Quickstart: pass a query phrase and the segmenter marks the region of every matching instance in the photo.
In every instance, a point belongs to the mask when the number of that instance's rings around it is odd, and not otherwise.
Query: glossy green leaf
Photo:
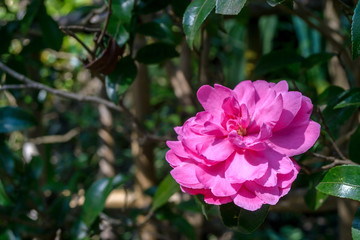
[[[106,199],[110,193],[112,189],[112,179],[110,178],[102,178],[104,179],[100,179],[93,183],[90,187],[86,192],[85,197],[85,201],[82,210],[81,220],[85,223],[87,227],[90,227],[91,225],[102,211],[103,211],[105,205]]]
[[[342,108],[350,106],[354,106],[359,107],[360,105],[360,91],[358,88],[356,92],[355,90],[350,94],[343,100],[334,107],[335,109]]]
[[[237,15],[242,9],[247,1],[248,0],[216,0],[216,12],[217,14],[230,15]]]
[[[360,239],[360,208],[358,208],[353,220],[352,225],[351,232],[352,230],[352,236],[354,240]]]
[[[318,96],[317,103],[321,105],[322,104],[329,104],[330,101],[334,100],[334,96],[338,96],[344,92],[344,89],[340,87],[332,85],[330,86]]]
[[[183,26],[184,32],[186,36],[188,45],[192,50],[194,40],[197,33],[200,28],[201,24],[202,24],[213,9],[214,9],[216,2],[215,0],[194,0],[187,8],[184,15],[183,20]]]
[[[257,229],[264,221],[268,213],[269,205],[263,205],[259,210],[253,211],[249,211],[239,207],[232,203],[220,205],[220,211],[222,220],[225,225],[231,229],[245,233],[251,233]]]
[[[354,59],[360,56],[360,2],[358,2],[353,14],[351,32],[352,47],[352,51],[353,57]]]
[[[154,64],[159,63],[167,59],[173,58],[179,56],[179,55],[175,49],[175,46],[171,44],[158,42],[159,43],[155,43],[148,45],[145,46],[138,51],[136,56],[136,60],[143,63],[148,64]]]
[[[114,38],[119,46],[123,46],[129,39],[130,35],[124,24],[123,24],[121,20],[114,15],[111,15],[107,29],[109,34]]]
[[[154,196],[152,205],[152,209],[155,210],[165,204],[172,195],[180,190],[179,185],[170,174],[159,184],[159,185]]]
[[[360,163],[360,149],[359,145],[360,141],[360,127],[359,125],[355,133],[353,134],[352,135],[349,142],[349,156],[351,160],[355,162]]]
[[[130,24],[132,18],[133,12],[132,12],[134,8],[135,0],[113,0],[112,3],[112,14],[118,18],[121,22],[122,24],[126,24],[126,25]]]
[[[129,87],[135,79],[137,74],[137,68],[134,62],[131,57],[128,56],[119,60],[115,69],[111,74],[107,75],[105,79],[106,91],[108,96],[110,100],[117,104],[121,95],[125,93],[125,92]]]
[[[48,47],[53,49],[57,51],[61,49],[63,38],[63,34],[59,28],[58,24],[57,23],[52,17],[48,15],[44,6],[39,7],[38,21],[39,25],[43,35],[44,43],[49,46]]]
[[[6,193],[3,185],[0,179],[0,206],[7,206],[12,205],[12,201],[11,201]]]
[[[256,66],[255,71],[256,76],[262,76],[266,74],[271,72],[280,70],[285,68],[292,64],[298,63],[302,63],[303,58],[294,51],[290,50],[278,50],[280,51],[276,51],[270,52],[271,53],[265,55],[261,58]]]
[[[317,185],[316,189],[326,194],[327,194],[342,198],[347,198],[355,200],[360,201],[360,166],[354,166],[346,165],[344,166],[338,166],[333,168],[328,171],[322,181]]]
[[[266,1],[270,6],[274,7],[279,4],[285,1],[286,0],[266,0]]]
[[[35,125],[36,125],[36,121],[34,117],[28,112],[20,108],[16,107],[4,107],[0,108],[0,133],[6,133],[14,131],[18,131],[26,129]]]

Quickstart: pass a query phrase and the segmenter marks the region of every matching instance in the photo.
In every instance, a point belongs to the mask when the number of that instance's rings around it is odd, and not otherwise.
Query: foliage
[[[341,230],[333,199],[344,198],[359,201],[360,127],[359,122],[360,90],[360,1],[322,1],[272,0],[255,1],[237,0],[138,0],[108,0],[102,1],[84,0],[71,0],[25,1],[0,1],[0,235],[0,239],[112,239],[139,239],[143,237],[144,229],[149,226],[155,236],[173,239],[225,238],[242,239],[346,239],[352,234],[354,240],[359,238],[359,209],[351,209],[356,217],[340,221],[354,223]],[[165,142],[175,138],[174,128],[201,110],[195,99],[197,89],[202,85],[218,83],[232,88],[245,79],[264,79],[275,83],[285,79],[292,90],[300,91],[314,102],[313,119],[321,124],[321,136],[313,148],[307,153],[294,157],[302,169],[289,194],[276,205],[253,212],[228,204],[218,207],[205,204],[200,194],[194,197],[184,194],[169,173],[170,169],[164,158],[168,148]],[[336,3],[332,13],[324,6],[329,2]],[[330,26],[328,19],[331,14],[336,24]]]

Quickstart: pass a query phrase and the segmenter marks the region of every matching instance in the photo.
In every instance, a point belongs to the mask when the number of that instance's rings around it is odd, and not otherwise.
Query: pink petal
[[[192,195],[196,195],[200,194],[204,195],[204,201],[209,204],[219,205],[228,203],[232,201],[232,197],[218,197],[212,194],[212,192],[208,189],[193,189],[181,186],[182,191],[188,193]]]
[[[212,141],[213,142],[200,150],[200,154],[209,160],[214,161],[225,161],[234,151],[234,149],[232,145],[228,140],[227,138],[216,138]]]
[[[312,147],[318,138],[320,133],[320,125],[315,122],[311,121],[306,124],[294,127],[290,124],[288,127],[276,132],[273,132],[273,136],[268,140],[272,145],[273,148],[277,151],[287,155],[288,157],[304,153],[305,152]]]
[[[283,110],[283,100],[282,95],[279,95],[275,98],[270,97],[261,105],[262,104],[257,105],[255,112],[252,118],[256,125],[260,127],[264,124],[266,124],[273,128],[279,120]],[[249,133],[253,133],[254,129],[252,125],[250,129],[249,128]]]
[[[299,111],[301,107],[302,103],[302,94],[299,92],[287,92],[282,94],[283,100],[283,110],[278,122],[277,123],[273,130],[273,131],[277,131],[282,129],[289,125]]]
[[[273,168],[269,167],[265,174],[261,178],[254,180],[256,183],[265,187],[273,187],[278,185],[277,173]]]
[[[197,95],[199,101],[206,111],[210,112],[214,117],[217,121],[215,122],[219,122],[221,115],[222,111],[223,113],[222,106],[224,100],[232,95],[232,91],[229,89],[223,86],[215,84],[214,88],[208,85],[203,86],[198,90]]]
[[[203,186],[199,181],[197,177],[195,172],[197,167],[193,164],[184,164],[186,165],[179,166],[175,168],[170,172],[172,176],[180,185],[191,188],[202,188]]]
[[[184,161],[175,154],[173,150],[169,150],[166,154],[165,157],[167,161],[170,165],[170,166],[174,168],[175,167],[182,165]]]
[[[243,182],[260,178],[264,175],[267,170],[268,166],[267,158],[260,152],[245,151],[244,154],[235,153],[232,158],[228,159],[225,164],[225,177],[230,181],[234,183],[243,183]]]
[[[280,197],[279,187],[265,187],[258,184],[254,182],[250,181],[246,183],[246,187],[249,191],[254,192],[257,197],[261,199],[264,203],[274,205],[277,203]]]
[[[235,87],[233,91],[235,94],[237,98],[240,105],[243,104],[245,104],[251,116],[253,114],[255,106],[256,99],[255,90],[253,82],[249,81],[244,81],[242,82],[241,82]]]
[[[245,209],[250,211],[254,211],[260,209],[264,202],[253,193],[244,187],[241,187],[241,188],[238,192],[233,199],[234,203],[238,206]]]
[[[288,92],[288,85],[286,81],[284,80],[283,80],[279,82],[272,88],[277,92],[279,93],[282,92]]]

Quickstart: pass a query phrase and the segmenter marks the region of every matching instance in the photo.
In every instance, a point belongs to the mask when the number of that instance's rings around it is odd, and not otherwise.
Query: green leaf
[[[215,0],[194,0],[187,8],[184,15],[183,20],[183,26],[184,32],[187,38],[187,42],[190,48],[192,49],[193,47],[193,43],[196,35],[201,25],[205,20],[212,10],[214,9],[216,2]]]
[[[358,2],[356,7],[354,11],[352,22],[351,33],[352,47],[352,51],[353,57],[354,59],[360,56],[360,2]]]
[[[175,193],[179,191],[179,185],[173,178],[170,174],[159,184],[159,186],[156,191],[155,194],[154,199],[153,197],[152,209],[155,210],[157,209],[166,203],[167,203],[168,199]]]
[[[122,24],[129,25],[131,22],[132,17],[133,13],[134,6],[135,0],[113,0],[112,3],[112,14],[118,18],[121,22]]]
[[[172,8],[174,12],[177,16],[181,17],[183,16],[185,11],[187,7],[191,2],[190,0],[181,0],[183,1],[175,0],[171,0],[171,2]]]
[[[28,5],[26,9],[26,13],[22,20],[21,21],[21,25],[20,29],[22,33],[23,34],[25,35],[26,34],[34,19],[38,12],[40,5],[40,1],[38,0],[32,0]]]
[[[344,90],[344,89],[340,87],[332,85],[331,85],[324,91],[320,94],[317,100],[317,104],[330,104],[328,103],[332,100],[334,100],[334,96],[338,96],[345,91]]]
[[[322,53],[318,53],[311,55],[303,60],[302,64],[302,68],[307,69],[309,69],[315,66],[328,61],[329,60],[334,56],[335,56],[335,54],[324,52],[320,52]]]
[[[359,107],[360,105],[360,91],[358,88],[358,91],[354,91],[347,97],[339,103],[334,107],[335,109],[342,108],[350,106],[354,106]]]
[[[112,178],[102,178],[104,179],[100,179],[93,183],[90,187],[86,192],[85,197],[85,201],[82,210],[81,220],[85,223],[87,227],[90,227],[91,225],[102,211],[103,211],[105,205],[106,199],[110,193],[112,189]]]
[[[111,100],[115,103],[118,103],[120,97],[129,87],[135,79],[137,74],[137,68],[133,60],[130,56],[129,56],[119,60],[115,69],[111,74],[107,75],[105,79],[106,91],[109,98]]]
[[[239,207],[232,203],[228,203],[230,204],[221,205],[220,208],[221,217],[224,224],[234,230],[239,231],[245,233],[251,233],[257,229],[264,221],[268,213],[269,205],[263,205],[259,210],[253,211],[249,211]]]
[[[44,42],[48,47],[53,49],[57,51],[61,49],[63,39],[63,35],[57,23],[52,17],[48,15],[46,11],[45,6],[42,5],[39,9],[39,14],[37,15],[39,22],[38,20],[43,36]]]
[[[16,107],[4,107],[0,108],[0,133],[8,133],[14,131],[18,131],[26,129],[35,125],[36,125],[36,121],[34,117],[28,112],[20,108]]]
[[[360,208],[358,208],[353,220],[352,224],[352,228],[351,230],[352,232],[352,236],[354,240],[360,239]]]
[[[360,166],[354,166],[346,165],[344,166],[338,166],[331,169],[327,172],[323,180],[319,184],[316,189],[326,194],[327,194],[342,198],[347,198],[355,200],[360,201]]]
[[[22,238],[17,237],[10,228],[8,229],[7,230],[0,233],[0,240],[19,240]]]
[[[179,216],[175,217],[177,218],[171,219],[171,223],[178,229],[178,231],[185,235],[188,239],[192,239],[195,240],[196,238],[196,233],[193,226],[183,217]]]
[[[308,207],[313,210],[317,210],[320,206],[321,207],[328,197],[328,195],[316,190],[316,186],[322,179],[324,175],[322,171],[321,173],[319,173],[311,175],[309,189],[306,195],[305,196],[305,201]]]
[[[138,6],[137,5],[137,10],[139,13],[141,15],[153,13],[165,8],[169,3],[169,0],[140,0]]]
[[[0,167],[1,165],[0,172],[5,171],[8,175],[13,176],[14,176],[16,163],[16,159],[13,153],[8,147],[5,142],[0,140]],[[1,122],[0,124],[1,126]]]
[[[154,37],[159,39],[166,38],[168,34],[168,30],[166,26],[163,24],[156,22],[148,22],[150,23],[141,24],[137,30],[137,32],[143,35]]]
[[[275,51],[271,52],[270,53],[265,55],[261,58],[256,66],[255,71],[256,75],[258,76],[262,76],[268,73],[280,70],[281,69],[288,67],[289,65],[302,62],[303,58],[299,55],[296,52],[296,51],[284,49],[284,50]]]
[[[0,179],[0,206],[7,206],[12,205],[12,201],[9,198],[6,193],[3,185]]]
[[[286,0],[266,0],[267,2],[270,6],[274,7],[279,4],[285,1]]]
[[[180,55],[176,52],[175,48],[176,47],[171,44],[158,42],[159,43],[154,43],[143,47],[137,52],[136,59],[138,61],[147,64],[152,64],[159,63],[167,59],[173,58],[178,56]]]
[[[349,142],[349,156],[351,160],[355,162],[360,163],[360,150],[359,146],[360,140],[360,127],[359,125],[355,133],[353,134],[352,135]]]
[[[109,33],[116,41],[119,46],[123,46],[129,39],[130,35],[128,31],[125,26],[120,19],[113,15],[111,15],[107,29]]]
[[[216,12],[217,14],[230,15],[236,15],[241,11],[245,4],[247,0],[216,0]]]

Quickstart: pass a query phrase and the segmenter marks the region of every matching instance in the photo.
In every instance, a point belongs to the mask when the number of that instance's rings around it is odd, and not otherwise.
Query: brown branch
[[[66,28],[60,27],[60,31],[61,30],[66,34],[72,37],[79,42],[90,55],[90,56],[92,60],[95,56],[94,54],[83,41],[79,38],[71,31]]]
[[[94,51],[96,51],[96,50],[98,46],[101,42],[106,32],[106,30],[108,26],[110,17],[112,13],[112,0],[108,0],[108,13],[106,18],[104,27],[101,32],[99,38],[97,39]]]
[[[62,135],[56,135],[44,136],[31,139],[27,140],[37,145],[44,144],[50,144],[67,142],[73,138],[80,133],[80,128],[75,128]]]
[[[340,159],[330,156],[326,156],[321,154],[315,153],[312,154],[315,156],[315,157],[323,159],[327,161],[330,161],[331,163],[327,165],[323,166],[322,165],[322,169],[329,169],[335,166],[340,165],[358,165],[360,164],[356,163],[349,159]]]

